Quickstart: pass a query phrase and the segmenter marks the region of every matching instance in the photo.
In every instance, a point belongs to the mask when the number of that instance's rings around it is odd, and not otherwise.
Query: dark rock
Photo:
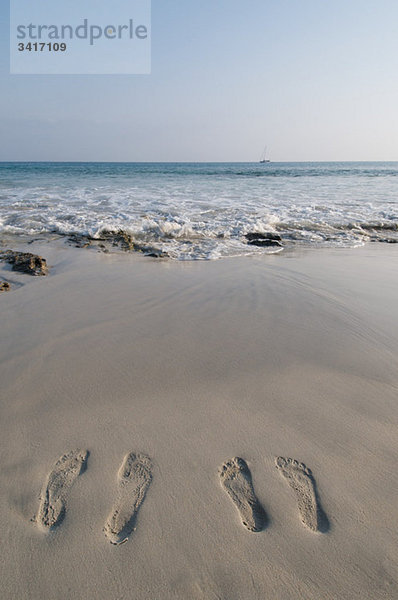
[[[134,251],[141,252],[148,256],[159,258],[168,257],[168,254],[160,249],[150,245],[143,244],[134,240],[131,234],[123,230],[119,230],[117,231],[103,232],[99,240],[111,242],[113,246],[118,246],[127,251]]]
[[[163,258],[168,257],[168,255],[167,253],[159,252],[148,252],[144,255],[148,257],[159,258]]]
[[[68,236],[68,242],[78,248],[86,248],[90,246],[90,240],[87,236],[80,234],[72,234]]]
[[[43,276],[48,274],[48,270],[46,260],[40,256],[29,253],[19,252],[11,250],[8,250],[0,252],[0,259],[12,265],[13,270],[36,276]]]
[[[170,257],[168,253],[160,249],[153,246],[151,246],[135,243],[134,246],[134,250],[143,252],[145,256],[157,258],[165,258]]]
[[[8,291],[12,288],[11,287],[9,283],[5,281],[1,281],[0,284],[0,293],[3,292]]]
[[[164,258],[169,256],[166,252],[154,246],[141,243],[133,239],[133,235],[121,229],[119,230],[104,231],[96,238],[79,234],[74,234],[69,236],[69,241],[78,247],[83,248],[89,246],[96,247],[102,252],[109,253],[108,247],[120,248],[125,251],[137,252],[141,252],[147,256],[158,258]]]
[[[260,247],[269,247],[273,246],[278,247],[283,247],[283,246],[280,242],[276,240],[264,239],[256,239],[258,240],[253,240],[248,242],[248,245],[252,245]]]
[[[383,243],[394,244],[398,243],[398,238],[384,238],[377,236],[371,236],[373,237],[369,237],[368,241],[369,241],[372,243]]]
[[[397,231],[398,229],[398,223],[393,222],[393,223],[389,222],[391,223],[361,223],[359,227],[363,230],[372,231]]]
[[[115,246],[119,246],[125,250],[134,250],[134,244],[133,240],[132,235],[125,231],[121,229],[117,231],[112,231],[102,232],[100,237],[96,238],[102,241],[106,241],[111,242]]]
[[[267,241],[278,241],[278,242],[282,241],[282,239],[280,235],[276,233],[270,232],[265,233],[255,232],[250,232],[245,235],[245,236],[248,241],[249,242],[253,242],[262,240]]]
[[[245,235],[248,245],[253,245],[261,247],[271,247],[269,246],[283,247],[281,243],[282,238],[279,234],[272,232],[263,233],[259,232],[250,232]]]

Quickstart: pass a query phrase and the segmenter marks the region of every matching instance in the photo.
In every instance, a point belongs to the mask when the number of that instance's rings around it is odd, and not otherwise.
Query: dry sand
[[[398,247],[369,246],[354,250],[325,250],[203,263],[162,262],[129,255],[110,255],[37,243],[28,248],[46,257],[51,268],[48,278],[34,278],[0,267],[0,278],[10,281],[14,289],[0,296],[1,339],[0,360],[1,404],[0,441],[1,600],[123,600],[167,599],[280,600],[396,599],[398,595],[398,341]]]

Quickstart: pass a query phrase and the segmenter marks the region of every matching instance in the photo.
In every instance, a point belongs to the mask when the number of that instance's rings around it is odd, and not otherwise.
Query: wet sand
[[[29,277],[0,264],[0,280],[11,282],[11,290],[0,295],[1,338],[0,349],[0,455],[1,596],[3,600],[104,599],[174,599],[377,600],[398,598],[398,468],[398,281],[398,247],[373,244],[356,249],[298,251],[272,256],[189,263],[165,261],[124,254],[113,255],[37,242],[27,248],[45,257],[51,271],[47,277]]]

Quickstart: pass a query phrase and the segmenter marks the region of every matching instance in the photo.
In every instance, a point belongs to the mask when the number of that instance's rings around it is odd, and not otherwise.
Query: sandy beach
[[[213,261],[183,262],[152,259],[124,253],[107,254],[37,242],[16,248],[45,256],[50,275],[41,278],[17,273],[0,262],[0,279],[10,282],[11,290],[0,295],[1,339],[0,356],[1,406],[0,507],[2,600],[108,599],[310,600],[393,599],[398,597],[398,433],[398,286],[397,281],[398,247],[373,243],[357,249],[309,249],[272,255]]]

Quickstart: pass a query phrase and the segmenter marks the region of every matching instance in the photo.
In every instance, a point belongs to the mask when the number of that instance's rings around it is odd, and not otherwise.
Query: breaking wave
[[[31,235],[56,234],[66,236],[83,236],[98,241],[108,232],[125,231],[137,246],[150,246],[179,260],[208,259],[278,251],[295,245],[356,247],[370,241],[398,242],[397,163],[284,163],[261,165],[245,164],[179,164],[1,163],[0,168],[0,233]],[[272,234],[280,236],[280,242],[271,243]],[[258,238],[249,240],[251,234],[257,234]]]

